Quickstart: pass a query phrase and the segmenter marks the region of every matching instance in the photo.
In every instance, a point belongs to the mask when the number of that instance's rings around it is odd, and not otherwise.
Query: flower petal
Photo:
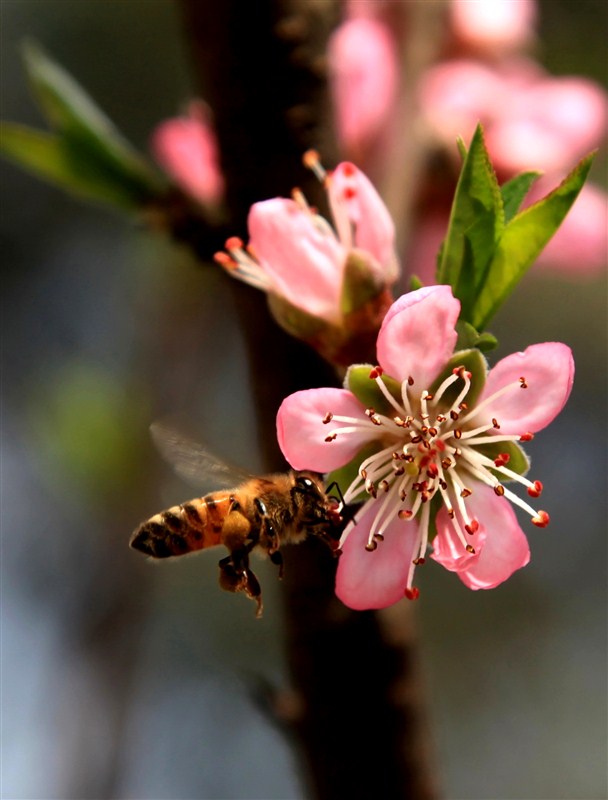
[[[348,249],[358,248],[369,252],[378,263],[379,271],[378,279],[390,282],[395,280],[398,274],[398,267],[395,252],[395,233],[394,224],[387,208],[369,179],[353,164],[345,161],[336,167],[328,183],[328,195],[340,239]]]
[[[413,376],[417,388],[421,391],[430,387],[431,383],[450,358],[457,340],[457,335],[454,328],[460,311],[460,302],[453,297],[451,287],[441,285],[427,287],[402,295],[388,310],[378,336],[377,347],[378,362],[389,376],[401,381]]]
[[[462,544],[455,535],[453,525],[444,507],[437,514],[436,523],[438,532],[433,542],[432,558],[450,570],[456,572],[465,585],[474,590],[494,588],[508,578],[518,569],[527,565],[530,558],[529,544],[517,521],[515,513],[507,500],[496,495],[491,488],[476,483],[473,493],[467,500],[467,507],[472,515],[479,523],[479,530],[472,536],[467,535],[467,541],[477,550],[472,558],[466,558],[467,554]]]
[[[193,101],[190,106],[188,116],[164,120],[153,132],[150,145],[155,157],[159,163],[187,193],[202,203],[216,203],[221,200],[224,189],[224,180],[220,168],[217,138],[204,103]]]
[[[337,428],[343,427],[345,423],[332,420],[326,424],[322,422],[328,412],[339,415],[353,417],[368,423],[361,405],[348,390],[335,388],[319,388],[296,392],[285,399],[279,409],[277,416],[277,437],[284,456],[291,466],[297,470],[308,469],[323,473],[339,468],[349,462],[365,444],[377,436],[377,432],[371,424],[360,432],[338,435],[334,441],[328,442],[324,439]]]
[[[510,383],[518,383],[520,377],[525,377],[528,388],[523,389],[516,385],[511,390],[491,401],[487,408],[488,419],[496,418],[500,425],[500,434],[519,434],[530,431],[534,433],[544,428],[554,419],[564,406],[570,394],[574,377],[574,361],[570,348],[563,344],[551,342],[529,346],[524,352],[514,353],[498,362],[489,372],[485,386],[478,403],[482,402]]]
[[[315,224],[313,215],[303,209],[293,200],[282,198],[274,198],[253,204],[248,217],[250,244],[263,270],[270,278],[276,291],[293,305],[315,316],[334,322],[339,316],[339,306],[346,252],[333,234]]]
[[[388,607],[403,598],[409,571],[418,540],[418,524],[416,520],[406,521],[396,518],[384,530],[384,541],[379,543],[375,551],[369,552],[365,549],[370,528],[377,511],[378,501],[370,501],[358,518],[343,546],[343,551],[339,560],[336,578],[336,594],[344,604],[356,610],[361,610]]]

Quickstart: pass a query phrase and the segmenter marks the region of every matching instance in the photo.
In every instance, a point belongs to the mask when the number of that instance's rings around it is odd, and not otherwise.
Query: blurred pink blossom
[[[342,23],[335,31],[328,44],[328,53],[331,87],[333,95],[337,135],[347,153],[358,159],[381,133],[390,117],[390,111],[395,101],[398,84],[398,62],[395,42],[390,31],[384,23],[367,16],[360,16]]]
[[[528,44],[533,38],[536,19],[536,3],[532,0],[450,0],[450,22],[453,33],[464,44],[474,48],[494,51],[520,48]]]
[[[328,472],[355,461],[357,476],[343,491],[345,503],[365,500],[356,520],[347,525],[340,543],[342,551],[337,571],[336,593],[345,604],[356,609],[383,608],[406,596],[414,600],[419,594],[413,583],[415,567],[424,562],[435,519],[437,534],[433,541],[433,559],[457,574],[470,589],[488,589],[497,586],[529,561],[529,545],[510,504],[524,509],[536,526],[546,527],[550,517],[503,485],[505,481],[517,481],[533,499],[542,493],[541,481],[530,481],[506,465],[517,456],[522,467],[528,463],[518,444],[549,424],[564,406],[573,384],[574,364],[570,348],[558,342],[538,344],[500,360],[488,374],[482,361],[474,375],[450,360],[457,340],[455,326],[461,306],[449,286],[430,286],[400,297],[388,310],[377,339],[378,367],[368,366],[370,388],[365,390],[365,403],[349,389],[348,375],[343,389],[322,388],[299,391],[284,400],[277,415],[277,433],[282,452],[293,468]]]
[[[470,59],[459,59],[440,63],[429,70],[420,84],[420,103],[424,118],[436,137],[452,149],[455,137],[470,138],[478,121],[484,123],[487,147],[498,171],[508,176],[524,170],[562,171],[600,143],[604,135],[607,115],[606,94],[599,86],[584,78],[548,76],[535,62],[524,59],[511,59],[493,67]]]
[[[578,276],[585,274],[593,275],[608,266],[608,194],[594,184],[586,184],[557,232],[540,255],[537,264],[544,267],[555,269]],[[539,195],[533,188],[532,198]]]
[[[188,115],[166,120],[154,130],[151,140],[151,149],[157,161],[163,168],[186,193],[204,205],[221,202],[224,190],[224,180],[220,169],[218,145],[216,135],[210,120],[210,115],[205,105],[198,101],[193,101],[189,106]]]

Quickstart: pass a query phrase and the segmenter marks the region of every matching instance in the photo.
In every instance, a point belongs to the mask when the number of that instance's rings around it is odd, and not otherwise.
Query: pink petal
[[[537,120],[526,118],[508,118],[499,121],[487,131],[486,143],[497,168],[509,174],[532,169],[544,171],[560,170],[566,167],[574,155],[570,146],[558,130],[549,127]]]
[[[558,269],[575,277],[584,274],[588,275],[595,274],[604,269],[608,263],[608,194],[592,184],[585,184],[561,226],[541,254],[537,262],[538,266]],[[552,186],[557,185],[558,181],[553,179]]]
[[[343,466],[349,462],[365,444],[375,438],[375,431],[370,429],[368,433],[339,434],[334,441],[326,442],[326,438],[334,430],[346,424],[333,420],[324,425],[323,418],[330,412],[363,420],[366,419],[362,406],[348,390],[335,388],[319,388],[296,392],[285,399],[279,409],[277,416],[277,435],[280,447],[287,461],[296,470],[311,470],[324,473]]]
[[[536,6],[533,0],[464,0],[451,0],[450,4],[451,20],[454,31],[465,43],[477,47],[482,47],[493,51],[497,48],[516,48],[527,44],[532,37],[536,14]]]
[[[551,342],[529,346],[524,352],[514,353],[498,362],[489,372],[484,389],[479,399],[478,404],[512,382],[513,388],[491,401],[477,419],[482,420],[482,413],[488,420],[495,418],[500,423],[500,434],[521,434],[527,432],[536,432],[547,426],[563,408],[570,394],[574,377],[574,361],[570,348],[563,344]],[[528,388],[524,389],[517,385],[520,377],[525,377]]]
[[[454,298],[450,286],[430,286],[402,295],[388,310],[379,333],[377,343],[378,362],[389,375],[401,382],[411,376],[415,379],[416,392],[429,388],[433,380],[451,357],[457,337],[454,327],[460,311],[460,302]]]
[[[190,105],[189,115],[164,121],[153,132],[151,140],[151,148],[156,159],[168,174],[189,194],[202,203],[220,202],[224,189],[224,180],[220,169],[218,148],[216,136],[203,104],[194,102]]]
[[[467,500],[467,508],[479,523],[479,530],[473,537],[466,534],[467,540],[477,551],[472,559],[466,559],[467,552],[455,535],[451,521],[444,507],[440,510],[436,519],[438,533],[433,542],[432,558],[450,570],[456,572],[465,585],[474,590],[493,588],[503,582],[518,569],[526,566],[530,558],[529,544],[517,521],[516,515],[508,501],[503,497],[498,497],[490,487],[475,483],[472,495]],[[458,551],[463,556],[459,563],[457,556]]]
[[[332,234],[322,231],[314,224],[313,217],[291,199],[273,198],[253,205],[249,213],[248,222],[251,246],[262,267],[271,280],[277,293],[299,308],[315,316],[334,322],[339,318],[339,305],[346,254],[342,246]]]
[[[418,539],[418,524],[415,520],[407,521],[395,518],[384,531],[385,538],[374,551],[368,552],[365,548],[370,528],[378,508],[378,501],[370,501],[358,516],[357,520],[343,546],[343,552],[339,560],[336,578],[336,594],[343,603],[353,609],[360,610],[388,607],[403,598],[409,571]]]
[[[398,82],[398,62],[394,40],[388,28],[379,21],[368,18],[350,19],[338,26],[329,41],[328,50],[329,70],[336,114],[337,134],[344,147],[351,152],[357,153],[373,139],[385,125],[395,99]]]
[[[377,260],[381,271],[380,277],[389,283],[397,278],[397,265],[395,253],[395,231],[393,222],[384,203],[368,178],[354,165],[349,162],[343,162],[336,167],[328,184],[328,194],[337,228],[341,239],[349,248],[356,247],[367,251]],[[354,228],[354,237],[350,234]]]

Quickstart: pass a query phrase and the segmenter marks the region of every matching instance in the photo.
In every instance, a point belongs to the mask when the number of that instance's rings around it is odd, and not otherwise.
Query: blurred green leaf
[[[473,315],[470,321],[478,330],[482,330],[507,298],[557,230],[577,197],[585,181],[595,154],[590,154],[580,162],[558,187],[541,200],[520,213],[511,220],[503,232],[491,262],[488,267],[483,284],[479,288]]]
[[[135,208],[145,203],[163,191],[165,187],[162,179],[152,167],[125,139],[70,75],[33,43],[27,43],[23,49],[24,60],[31,86],[43,112],[55,134],[50,136],[16,125],[4,126],[1,152],[21,165],[63,188],[88,198],[123,207]],[[31,146],[33,153],[29,156],[27,151]]]
[[[57,135],[35,130],[14,123],[0,123],[0,154],[4,156],[31,173],[70,192],[90,200],[128,208],[134,207],[133,201],[129,193],[124,191],[122,185],[107,181],[104,174],[100,175],[98,180],[94,180],[91,175],[85,176],[75,166],[72,159],[67,155],[63,143]]]
[[[458,336],[455,351],[460,351],[472,348],[476,348],[483,352],[486,352],[494,349],[498,346],[498,342],[495,336],[487,332],[481,334],[469,323],[461,319],[456,322],[456,329]]]
[[[540,173],[533,171],[529,171],[518,175],[503,184],[500,188],[503,200],[505,217],[505,223],[507,223],[516,215],[519,210],[520,206],[535,180],[539,177]]]

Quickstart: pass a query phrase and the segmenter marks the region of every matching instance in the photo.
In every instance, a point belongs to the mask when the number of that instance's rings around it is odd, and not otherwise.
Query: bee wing
[[[172,466],[178,475],[198,488],[213,490],[225,488],[232,488],[243,483],[251,477],[250,473],[217,457],[203,446],[179,432],[168,424],[157,420],[150,427],[152,439],[163,458]]]

